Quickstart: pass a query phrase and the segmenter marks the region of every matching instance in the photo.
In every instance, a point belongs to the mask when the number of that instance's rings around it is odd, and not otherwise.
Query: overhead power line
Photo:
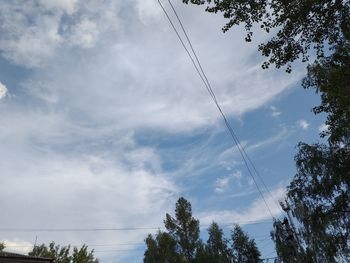
[[[128,243],[120,243],[100,244],[85,244],[87,243],[81,244],[70,244],[71,246],[76,247],[80,247],[84,245],[91,248],[100,247],[128,247],[135,246],[137,247],[146,245],[144,244],[146,243],[135,242],[132,242]],[[37,245],[34,244],[20,245],[8,245],[5,240],[5,242],[4,242],[1,243],[4,243],[6,248],[32,248]],[[254,240],[259,244],[271,238],[271,236],[270,235],[266,235],[265,238],[255,239]]]
[[[109,228],[18,228],[12,227],[14,228],[0,228],[0,232],[104,232],[111,231],[109,232],[118,231],[134,231],[155,230],[163,230],[166,228],[162,227],[131,227]],[[270,222],[265,219],[263,220],[241,221],[222,223],[223,226],[234,226],[235,224],[242,225],[250,225],[265,224]],[[203,224],[199,227],[204,228],[210,226],[210,224]]]
[[[125,227],[123,228],[0,228],[0,232],[95,232],[116,231],[132,231],[151,230],[156,230],[161,229],[163,228],[155,227]]]
[[[249,163],[253,169],[258,178],[259,178],[265,189],[270,195],[270,196],[282,213],[283,212],[279,205],[275,200],[273,196],[268,188],[253,162],[247,153],[245,149],[241,144],[239,139],[234,130],[228,121],[217,100],[214,91],[213,91],[210,83],[198,57],[194,49],[191,41],[176,10],[172,4],[171,0],[168,0],[169,4],[171,7],[177,19],[186,38],[198,64],[201,72],[203,75],[207,85],[206,86],[212,98],[220,112],[230,133],[233,138],[235,143],[241,154],[246,166],[248,170],[250,170],[247,164]],[[253,176],[252,177],[257,188],[259,188]],[[273,217],[270,208],[269,211],[273,219]],[[264,200],[263,193],[261,195]]]
[[[239,139],[235,133],[225,114],[220,106],[206,74],[197,55],[190,39],[177,12],[172,3],[171,0],[168,0],[169,4],[175,15],[178,21],[187,41],[189,45],[189,48],[187,47],[182,38],[170,16],[160,0],[157,0],[159,4],[167,18],[186,52],[195,68],[204,85],[216,106],[219,111],[230,134],[242,158],[250,176],[251,176],[255,186],[260,194],[261,197],[272,219],[274,219],[272,212],[266,200],[264,195],[259,186],[253,174],[253,170],[256,175],[260,180],[265,188],[265,189],[270,195],[273,201],[275,202],[274,198],[270,191],[267,187],[263,179],[258,172],[254,164],[241,144]],[[194,55],[192,56],[189,50],[190,49]],[[278,208],[280,206],[277,204]]]

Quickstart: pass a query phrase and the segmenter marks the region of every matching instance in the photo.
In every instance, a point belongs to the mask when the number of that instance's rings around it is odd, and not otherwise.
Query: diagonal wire
[[[168,1],[177,17],[180,24],[185,35],[187,39],[190,44],[190,47],[195,57],[201,71],[200,73],[197,65],[195,65],[197,72],[202,80],[207,90],[212,98],[224,120],[225,124],[229,131],[244,161],[246,167],[253,180],[253,181],[261,196],[272,218],[274,218],[265,198],[259,186],[258,185],[256,180],[252,173],[251,169],[248,164],[248,162],[241,148],[244,148],[240,144],[231,126],[221,108],[218,102],[212,89],[209,81],[204,71],[188,36],[184,28],[178,15],[171,2],[172,1]],[[191,55],[190,54],[181,37],[167,12],[159,0],[158,2],[162,8],[182,44],[190,57],[193,64],[195,64]]]
[[[218,108],[220,108],[220,107],[215,96],[215,94],[208,79],[199,59],[196,53],[191,41],[177,12],[173,5],[171,0],[167,0],[176,17],[185,36],[192,52],[198,64],[199,68],[205,79],[211,95]],[[251,166],[263,185],[265,189],[269,194],[272,199],[276,205],[280,210],[283,214],[283,212],[280,206],[271,193],[269,189],[266,185],[262,177],[256,168],[256,167],[244,148],[241,144],[239,139],[237,135],[235,133],[232,127],[231,128],[232,132],[232,136],[236,137],[235,138],[235,142],[237,142],[237,147],[241,148],[242,151]]]
[[[223,118],[223,119],[228,130],[243,159],[245,165],[249,173],[252,178],[254,183],[260,194],[273,220],[274,219],[273,215],[261,190],[255,178],[249,165],[249,163],[262,181],[263,181],[257,172],[257,170],[241,144],[232,127],[228,121],[226,116],[222,110],[211,87],[211,85],[205,73],[186,31],[171,1],[169,0],[168,1],[172,9],[175,14],[185,36],[189,44],[191,50],[198,64],[198,67],[184,42],[166,10],[162,4],[160,0],[158,2],[169,21],[176,34],[182,45],[185,49],[195,67],[197,72],[204,84],[207,90],[210,95]],[[269,191],[264,182],[263,184],[272,197],[272,195]]]

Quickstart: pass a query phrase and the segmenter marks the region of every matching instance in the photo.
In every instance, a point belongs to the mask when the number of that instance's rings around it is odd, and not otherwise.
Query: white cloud
[[[32,158],[28,159],[27,154],[21,156],[25,159],[15,164],[11,163],[2,166],[2,172],[0,190],[0,200],[12,200],[1,204],[5,212],[1,214],[1,226],[5,228],[10,227],[37,228],[88,228],[157,227],[162,226],[162,221],[164,214],[175,201],[177,190],[174,184],[168,179],[138,167],[131,168],[122,162],[122,153],[117,154],[114,159],[98,156],[65,157],[43,152],[41,158]],[[66,232],[62,234],[53,232],[47,233],[39,232],[39,243],[48,243],[53,240],[60,244],[79,244],[140,243],[148,233],[154,230],[147,230],[137,231],[97,232],[93,235],[76,232]],[[21,233],[16,233],[21,240],[33,240],[33,233]],[[12,238],[12,232],[2,234],[2,238],[8,240]],[[12,153],[8,154],[5,161],[12,157]]]
[[[149,127],[156,127],[176,132],[192,130],[217,123],[220,117],[180,44],[176,41],[176,37],[163,16],[159,15],[159,7],[148,1],[135,1],[128,4],[126,11],[131,12],[132,8],[131,4],[135,5],[141,13],[155,13],[165,22],[152,21],[145,25],[135,22],[123,21],[120,13],[121,5],[107,1],[97,6],[92,0],[86,3],[76,2],[71,7],[61,8],[44,5],[40,8],[18,8],[18,15],[24,18],[12,21],[6,14],[15,12],[16,5],[7,4],[1,14],[5,19],[3,31],[4,37],[0,48],[8,59],[28,67],[46,66],[39,69],[27,86],[32,89],[31,94],[43,99],[47,102],[62,102],[61,107],[68,109],[73,108],[91,119],[91,121],[118,122],[121,126],[130,128]],[[248,56],[257,55],[255,49],[247,47],[244,41],[230,35],[224,37],[217,27],[219,22],[215,17],[206,30],[201,25],[211,17],[183,13],[183,17],[196,46],[199,54],[211,80],[219,102],[227,114],[239,116],[250,110],[258,108],[287,88],[298,78],[297,69],[291,78],[284,78],[284,74],[273,70],[261,71],[260,62],[253,64],[241,61]],[[247,50],[246,54],[230,52],[218,52],[233,46],[237,46],[237,50]],[[62,19],[67,10],[73,10],[68,18]],[[26,22],[32,16],[33,22],[30,28]],[[44,89],[35,87],[34,83],[39,83]],[[217,47],[214,54],[211,50],[213,46]],[[78,47],[92,49],[82,51]],[[49,7],[52,12],[45,12]],[[11,25],[19,30],[12,30]]]
[[[10,240],[0,240],[0,243],[4,243],[5,247],[5,251],[12,252],[20,253],[24,253],[26,254],[32,250],[33,246],[31,243],[24,240],[16,239],[12,239]]]
[[[2,2],[0,5],[0,18],[2,22],[0,26],[0,31],[2,36],[0,40],[0,49],[4,57],[17,64],[30,68],[42,67],[47,66],[49,60],[55,57],[62,48],[78,47],[83,48],[91,48],[95,46],[99,39],[100,34],[105,33],[107,29],[110,33],[114,33],[113,28],[117,28],[118,24],[116,14],[118,10],[118,3],[111,2],[100,5],[94,1],[57,0],[51,1],[41,1],[27,1],[25,6],[18,2],[13,1],[9,2]]]
[[[147,24],[152,22],[155,20],[159,20],[162,14],[161,8],[160,7],[157,2],[158,1],[148,0],[137,0],[136,2],[136,6],[140,20],[145,24]]]
[[[31,69],[19,87],[18,100],[11,100],[5,105],[1,104],[0,128],[0,165],[1,169],[0,200],[12,200],[2,204],[1,226],[6,227],[21,226],[36,227],[157,226],[162,225],[162,218],[180,191],[175,181],[162,166],[164,157],[159,154],[157,145],[145,146],[138,142],[138,136],[142,137],[147,132],[156,137],[159,133],[168,138],[175,135],[212,129],[221,124],[221,118],[171,29],[152,1],[58,1],[30,1],[25,5],[20,5],[18,1],[3,1],[0,5],[1,34],[0,45],[1,54],[10,61]],[[300,76],[297,69],[286,79],[284,73],[273,70],[261,71],[259,62],[250,59],[259,56],[254,47],[248,45],[232,34],[223,35],[220,30],[223,21],[217,16],[208,16],[200,10],[187,7],[181,10],[181,15],[211,81],[219,102],[229,117],[239,116],[251,110],[259,108],[290,87]],[[39,242],[49,242],[53,239],[62,244],[72,243],[141,242],[148,231],[128,233],[100,233],[93,236],[76,233],[52,234],[41,234]],[[197,154],[188,159],[175,173],[182,174],[195,170],[199,173],[208,166],[207,157]],[[218,180],[218,187],[223,189],[241,178],[238,173]],[[19,240],[33,240],[32,233],[20,233]],[[275,141],[271,139],[255,147],[261,147]],[[13,236],[9,233],[2,237],[11,241]],[[246,217],[254,214],[248,209]],[[179,155],[182,150],[175,149]]]
[[[240,186],[240,183],[238,182],[242,177],[242,173],[239,171],[235,171],[235,172],[227,176],[224,176],[217,179],[215,183],[215,187],[214,189],[216,193],[222,193],[229,189],[230,185],[232,181],[236,181]]]
[[[0,81],[0,100],[5,97],[8,91],[7,87],[2,83]]]
[[[239,171],[237,171],[233,173],[232,176],[233,178],[237,179],[241,179],[242,177],[242,173]]]
[[[278,109],[274,106],[272,106],[270,107],[271,111],[271,116],[275,118],[281,115],[281,112],[277,110]]]
[[[80,46],[84,48],[90,48],[94,46],[97,41],[99,33],[96,23],[87,19],[84,19],[73,26],[72,27],[71,32],[72,34],[70,38],[71,44],[74,45]]]
[[[0,28],[0,31],[2,36],[0,40],[0,48],[4,57],[18,64],[21,64],[30,67],[39,66],[44,58],[52,56],[56,47],[58,46],[62,39],[58,32],[59,23],[62,13],[58,12],[48,15],[47,8],[36,8],[33,1],[29,1],[26,5],[17,4],[17,5],[12,2],[1,2],[0,17],[2,21]]]
[[[321,125],[320,125],[318,129],[320,133],[327,131],[328,131],[329,127],[329,125],[323,124]]]
[[[302,120],[297,121],[297,124],[301,129],[306,130],[309,128],[310,124],[310,122],[309,124],[306,120],[302,119]]]
[[[215,185],[215,192],[220,193],[224,192],[228,187],[231,180],[232,179],[231,176],[223,176],[225,177],[221,177],[216,180]]]
[[[244,222],[260,221],[263,220],[271,219],[271,216],[262,198],[260,196],[252,203],[246,208],[242,210],[221,210],[205,212],[198,214],[201,224],[209,224],[214,221],[220,224],[231,224],[238,223],[244,225]],[[285,193],[285,187],[279,187],[271,191],[271,196],[268,194],[263,195],[273,216],[277,216],[281,214],[281,210],[278,205],[278,201],[284,197]]]
[[[116,127],[112,128],[99,127],[73,122],[66,115],[37,110],[21,111],[19,105],[12,105],[10,100],[7,114],[0,114],[0,122],[3,127],[0,131],[0,163],[1,169],[0,200],[12,200],[0,203],[6,212],[1,214],[1,227],[63,228],[80,227],[156,227],[161,226],[165,211],[169,211],[169,206],[173,204],[179,191],[174,181],[163,174],[160,162],[160,157],[155,149],[138,145],[132,132],[121,130]],[[39,233],[38,243],[47,243],[53,240],[62,245],[73,244],[140,243],[150,230],[130,232],[97,232],[93,236],[82,233]],[[15,233],[9,232],[2,234],[1,239],[12,240],[16,237],[21,240],[33,241],[36,236],[32,233]]]
[[[294,133],[294,129],[289,129],[286,127],[282,127],[280,131],[272,136],[257,142],[251,143],[246,142],[248,141],[243,141],[240,143],[244,148],[247,152],[248,154],[252,154],[255,151],[263,149],[266,147],[276,143],[281,142],[287,139],[290,135]],[[230,167],[234,164],[237,164],[237,159],[241,160],[241,157],[239,152],[236,146],[233,146],[226,149],[222,152],[220,154],[219,158],[219,162],[225,167]]]
[[[257,142],[253,144],[247,145],[247,149],[248,151],[252,151],[263,148],[270,145],[284,140],[288,138],[288,136],[290,136],[293,131],[289,130],[285,127],[282,127],[280,131],[276,134],[264,140]]]
[[[47,10],[58,11],[62,11],[70,15],[76,10],[78,0],[49,0],[51,1],[43,0],[39,0],[40,4],[40,5],[44,6]]]

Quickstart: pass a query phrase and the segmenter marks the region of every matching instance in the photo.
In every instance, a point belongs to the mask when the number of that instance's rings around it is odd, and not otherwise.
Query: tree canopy
[[[262,65],[266,69],[270,64],[274,64],[277,68],[287,65],[287,71],[290,71],[290,64],[300,57],[304,61],[308,61],[310,56],[310,49],[315,49],[317,58],[323,57],[325,53],[339,43],[343,42],[346,35],[348,36],[350,31],[350,2],[342,0],[324,0],[302,1],[260,0],[181,0],[186,4],[190,3],[198,5],[206,5],[206,11],[212,13],[222,13],[227,22],[222,29],[225,32],[237,25],[243,24],[247,32],[246,41],[251,41],[254,25],[268,33],[272,33],[273,37],[265,43],[259,44],[259,50],[269,59]]]
[[[300,233],[310,254],[316,262],[350,262],[350,256],[350,162],[350,46],[348,42],[339,45],[333,54],[309,66],[308,75],[303,82],[304,88],[313,88],[321,94],[321,104],[313,109],[316,114],[323,113],[327,115],[325,130],[320,133],[321,137],[325,138],[326,142],[313,144],[299,143],[298,152],[295,157],[297,172],[288,188],[287,197],[296,218],[301,225]]]
[[[295,262],[289,259],[306,262],[350,262],[350,256],[350,169],[350,48],[349,41],[345,37],[345,41],[338,43],[333,54],[322,58],[308,66],[308,74],[303,81],[303,88],[308,89],[314,89],[321,96],[321,104],[313,108],[314,114],[326,114],[324,129],[320,134],[324,141],[315,144],[299,143],[295,160],[297,172],[287,189],[287,201],[291,211],[298,223],[297,234],[300,240],[299,244],[289,242],[286,235],[286,229],[280,222],[276,222],[274,236],[277,253],[284,262]]]
[[[27,254],[31,256],[44,257],[49,258],[53,258],[55,263],[98,263],[99,261],[94,255],[94,250],[89,251],[87,246],[83,245],[81,248],[75,247],[71,251],[71,245],[65,246],[56,245],[53,241],[47,246],[44,244],[34,246],[33,250]]]
[[[231,239],[226,239],[223,231],[217,223],[213,222],[208,229],[208,239],[205,244],[200,238],[199,220],[195,219],[192,215],[191,204],[185,198],[181,198],[176,202],[175,217],[167,214],[164,221],[166,232],[159,231],[155,236],[149,234],[145,241],[147,248],[144,254],[144,263],[204,263],[256,263],[261,262],[260,253],[255,243],[254,239],[252,239],[237,225],[232,232]]]
[[[238,225],[236,225],[232,233],[232,245],[233,257],[235,261],[235,262],[240,263],[238,262],[248,263],[261,262],[260,255],[261,257],[261,255],[256,245],[254,240],[249,238]]]
[[[199,221],[192,217],[192,212],[191,205],[186,199],[182,197],[177,202],[175,212],[175,218],[168,214],[166,214],[166,218],[164,222],[166,228],[169,234],[176,242],[179,246],[179,253],[184,255],[186,262],[193,262],[196,254],[196,250],[200,242],[199,237],[200,230],[199,229]]]

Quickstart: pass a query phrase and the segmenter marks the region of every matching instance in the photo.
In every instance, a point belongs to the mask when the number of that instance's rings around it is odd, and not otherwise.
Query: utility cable
[[[197,72],[214,102],[220,113],[230,134],[242,157],[245,165],[249,173],[252,178],[254,183],[262,198],[262,199],[266,206],[272,219],[275,219],[261,190],[248,164],[248,161],[245,155],[244,149],[240,143],[233,129],[227,119],[216,98],[215,94],[212,89],[209,81],[202,67],[197,55],[182,23],[177,13],[170,0],[168,1],[174,12],[178,20],[192,51],[198,64],[199,65],[195,64],[194,60],[188,50],[170,17],[160,0],[158,2],[173,28],[176,34],[182,45],[185,49],[195,67]]]
[[[163,5],[160,1],[161,0],[158,0],[158,2],[163,11],[170,23],[177,36],[192,62],[198,74],[204,83],[205,83],[205,80],[203,78],[202,74],[201,74],[199,69],[192,56],[182,39],[179,33],[166,10]]]
[[[210,94],[220,111],[221,113],[221,108],[219,105],[214,92],[212,89],[211,84],[203,68],[195,50],[183,24],[176,10],[173,5],[171,0],[167,0],[176,17],[185,36],[192,52],[193,53],[199,67],[199,68],[205,79],[207,84],[207,88]],[[243,153],[263,185],[265,189],[269,194],[273,201],[282,213],[283,213],[283,211],[280,206],[275,200],[269,189],[266,185],[262,177],[256,168],[256,167],[249,156],[248,155],[243,146],[242,146],[238,137],[235,133],[232,127],[231,128],[232,132],[232,136],[234,136],[235,144],[236,142],[237,147],[240,147]]]
[[[124,228],[0,228],[0,232],[95,232],[116,231],[130,231],[149,230],[157,230],[162,228],[156,227],[126,227]]]
[[[121,228],[0,228],[0,232],[97,232],[118,231],[133,231],[156,230],[163,230],[166,228],[162,227],[125,227]],[[231,222],[223,223],[224,226],[237,224],[240,225],[250,225],[265,224],[269,222],[265,219],[263,220],[259,220],[243,221]],[[200,226],[202,228],[210,226],[210,224],[204,224]]]

